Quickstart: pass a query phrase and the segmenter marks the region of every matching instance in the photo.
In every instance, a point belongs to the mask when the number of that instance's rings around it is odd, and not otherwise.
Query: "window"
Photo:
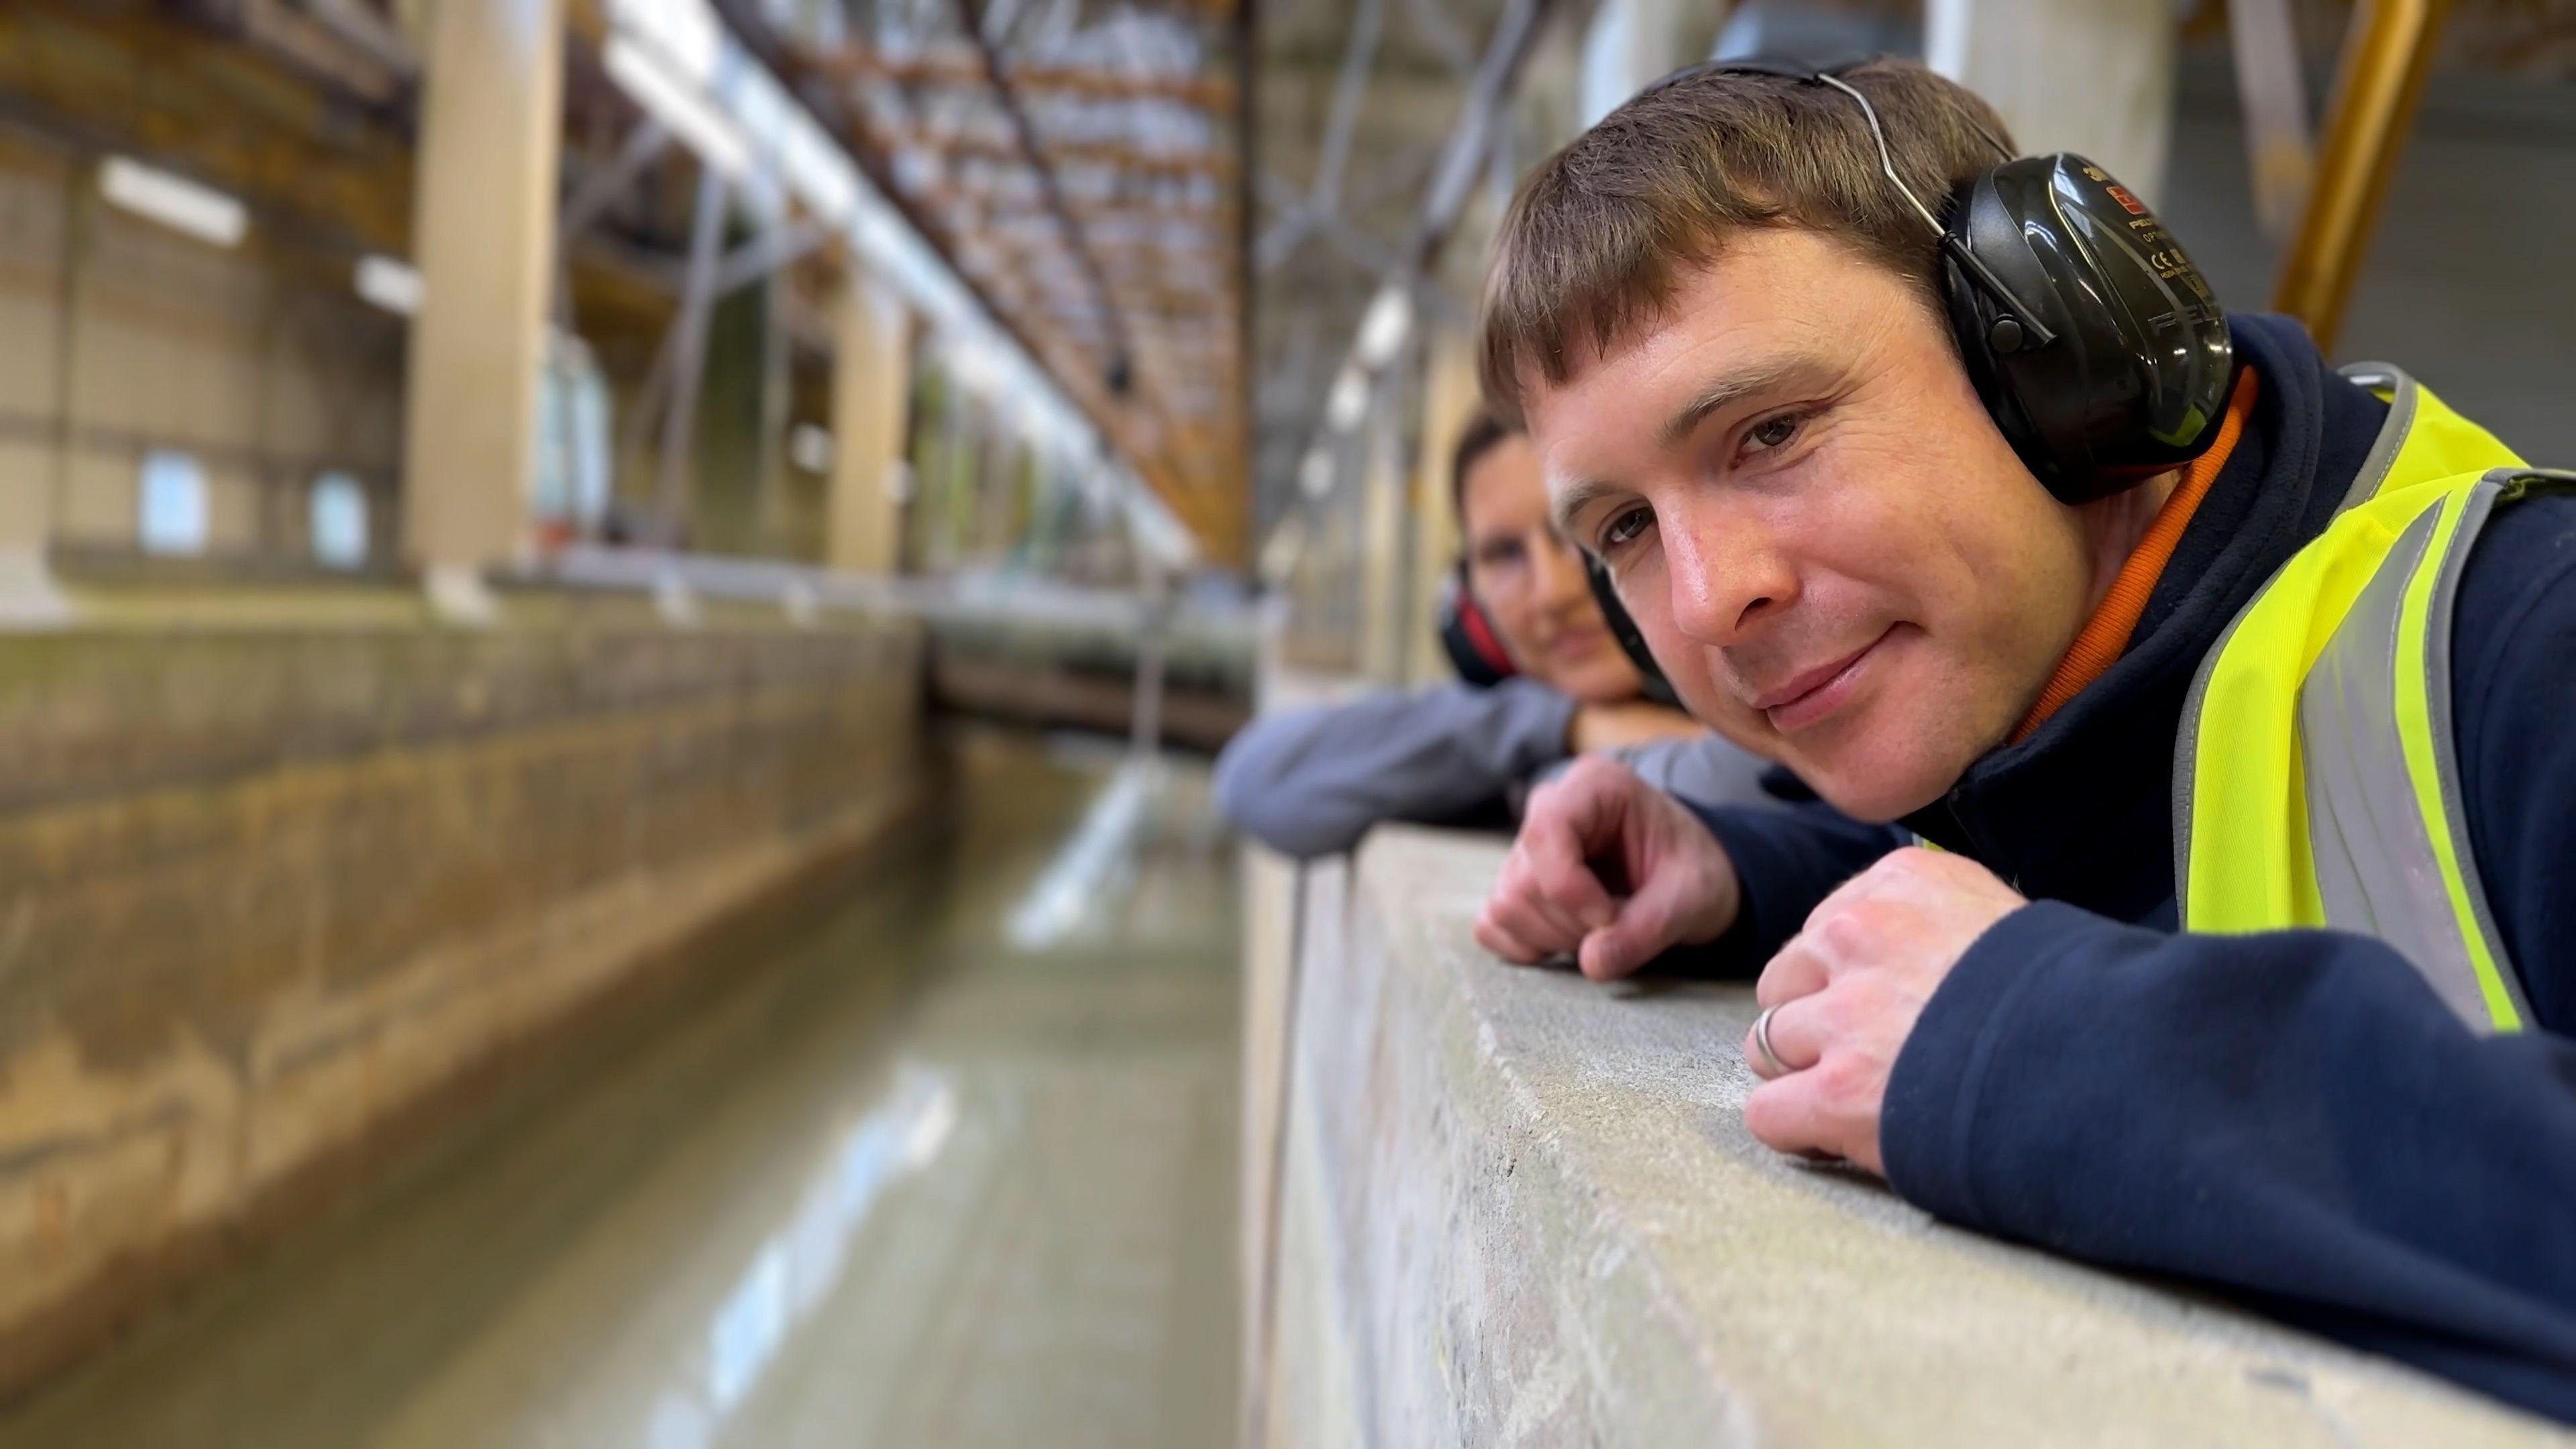
[[[322,472],[311,485],[308,495],[308,539],[314,561],[328,568],[355,569],[365,564],[368,551],[368,504],[366,494],[356,479],[343,471]]]
[[[203,468],[192,454],[172,450],[149,450],[143,457],[139,476],[138,543],[145,553],[168,555],[196,555],[206,551],[208,531],[207,488]]]

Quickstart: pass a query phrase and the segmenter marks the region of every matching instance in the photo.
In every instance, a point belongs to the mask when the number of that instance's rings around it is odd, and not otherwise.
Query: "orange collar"
[[[2036,701],[2009,739],[2014,744],[2026,739],[2067,702],[2106,671],[2124,652],[2152,591],[2170,561],[2178,541],[2235,446],[2253,406],[2256,390],[2255,372],[2249,367],[2240,371],[2214,444],[2191,464],[2116,577],[2110,589],[2065,654]]]

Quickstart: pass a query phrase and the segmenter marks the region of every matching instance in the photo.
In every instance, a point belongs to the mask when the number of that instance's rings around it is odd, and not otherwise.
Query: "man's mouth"
[[[1801,673],[1754,698],[1751,706],[1767,715],[1774,729],[1785,734],[1820,721],[1840,708],[1851,696],[1867,661],[1895,630],[1893,626],[1853,653]]]

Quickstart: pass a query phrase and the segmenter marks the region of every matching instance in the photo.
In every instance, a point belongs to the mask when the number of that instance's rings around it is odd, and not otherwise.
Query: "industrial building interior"
[[[1993,98],[2026,139],[2084,148],[2154,201],[2231,305],[2302,314],[2335,361],[2393,355],[2537,460],[2575,460],[2576,7],[2547,0],[840,0],[0,0],[0,1064],[0,1446],[1430,1443],[1356,1354],[1320,1370],[1293,1350],[1370,1330],[1450,1346],[1295,1235],[1300,988],[1336,886],[1237,842],[1210,804],[1210,759],[1268,703],[1449,677],[1434,623],[1459,556],[1446,458],[1476,398],[1473,334],[1486,252],[1518,176],[1657,75],[1710,54],[1883,52],[1923,57]],[[1543,1405],[1475,1406],[1456,1442],[1636,1442],[1553,1360]],[[2341,153],[2360,37],[2418,15],[2388,113]],[[2368,172],[2323,278],[2297,275],[2312,176]],[[2358,1443],[2442,1440],[2437,1421],[2363,1396]],[[1773,1440],[1750,1383],[1723,1443]],[[1437,1254],[1422,1223],[1385,1252]]]

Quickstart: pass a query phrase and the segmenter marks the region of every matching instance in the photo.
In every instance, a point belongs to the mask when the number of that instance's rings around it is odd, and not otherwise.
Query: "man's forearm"
[[[2475,1037],[2392,950],[2361,937],[2309,930],[2241,936],[2172,935],[2121,925],[2057,903],[2037,903],[2002,920],[1967,952],[1918,1020],[1890,1079],[1880,1133],[1888,1175],[1901,1194],[1949,1219],[2096,1261],[2205,1280],[2256,1298],[2266,1310],[2563,1416],[2576,1411],[2576,1049],[2550,1036]]]
[[[1219,808],[1230,822],[1283,852],[1304,857],[1348,849],[1378,820],[1395,819],[1441,822],[1501,804],[1512,789],[1548,761],[1561,757],[1573,701],[1533,680],[1507,680],[1487,690],[1454,685],[1411,693],[1382,692],[1342,706],[1310,708],[1259,718],[1230,743],[1219,760],[1214,784]]]

